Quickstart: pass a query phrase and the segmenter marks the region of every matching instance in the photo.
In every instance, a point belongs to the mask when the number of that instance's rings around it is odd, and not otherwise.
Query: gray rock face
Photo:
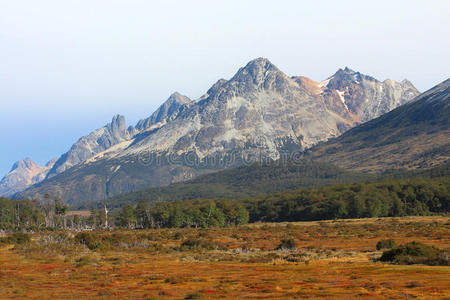
[[[182,95],[175,91],[149,118],[142,120],[140,120],[135,127],[137,130],[142,131],[147,129],[155,124],[163,122],[167,122],[170,118],[174,118],[178,113],[182,105],[190,103],[192,101],[187,97]]]
[[[57,159],[53,159],[44,166],[40,166],[33,162],[29,157],[25,159],[14,163],[9,173],[4,176],[0,183],[0,196],[10,196],[18,192],[22,191],[29,186],[44,180],[48,172],[53,166]]]
[[[383,114],[388,112],[397,107],[406,103],[416,97],[419,93],[409,81],[405,80],[399,83],[391,80],[386,80],[381,82],[372,77],[354,71],[346,67],[344,70],[340,69],[337,73],[330,78],[328,83],[324,92],[325,96],[331,95],[335,92],[349,111],[356,116],[359,122],[366,122]]]
[[[321,82],[315,82],[305,77],[293,77],[298,83],[317,95],[320,101],[323,101],[329,110],[355,123],[351,126],[361,123],[366,122],[388,112],[397,107],[406,103],[419,95],[419,91],[407,80],[400,82],[389,80],[381,82],[372,77],[354,71],[346,67],[345,69],[340,69],[332,76]]]
[[[57,163],[53,169],[60,172],[70,167],[74,167],[37,185],[18,195],[18,197],[38,197],[46,192],[58,194],[70,203],[75,203],[80,199],[93,201],[144,188],[190,179],[200,174],[224,168],[224,165],[197,164],[210,158],[241,157],[251,156],[255,159],[278,159],[284,151],[302,151],[320,142],[339,135],[360,123],[377,116],[409,100],[419,92],[408,82],[397,83],[392,81],[380,82],[370,77],[348,69],[340,70],[325,81],[317,82],[305,77],[288,77],[267,59],[257,58],[242,68],[229,80],[221,79],[210,88],[205,95],[194,101],[175,92],[151,117],[139,122],[133,132],[126,130],[124,122],[114,122],[82,139],[60,159],[64,164]],[[180,158],[174,163],[173,154]],[[243,162],[234,160],[234,166]]]
[[[115,145],[128,140],[137,132],[132,126],[127,129],[125,119],[122,115],[115,115],[110,123],[94,131],[88,135],[81,138],[72,146],[70,150],[61,156],[56,162],[52,168],[47,174],[47,178],[50,178],[72,167]]]
[[[180,153],[193,152],[199,157],[220,154],[234,150],[238,151],[264,149],[265,155],[274,159],[279,157],[278,149],[282,146],[282,139],[287,138],[297,144],[299,149],[306,148],[320,141],[341,134],[338,124],[343,123],[348,123],[348,120],[328,111],[325,105],[317,101],[317,97],[288,77],[266,59],[261,58],[250,62],[246,67],[240,69],[235,76],[228,81],[220,81],[213,86],[206,95],[184,107],[175,118],[143,139],[121,152],[119,156],[138,155],[143,152],[173,152]]]

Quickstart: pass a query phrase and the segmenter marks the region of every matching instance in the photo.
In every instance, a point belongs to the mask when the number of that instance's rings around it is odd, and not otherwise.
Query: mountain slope
[[[450,114],[450,78],[419,96],[412,101],[380,117],[352,129],[338,138],[313,148],[309,154],[310,158],[334,164],[346,168],[356,170],[373,172],[393,168],[402,168],[411,169],[432,167],[449,161],[450,157],[450,128],[449,124]]]
[[[341,183],[348,183],[376,179],[376,176],[348,171],[332,165],[307,161],[294,162],[290,161],[274,161],[267,163],[256,163],[249,166],[243,166],[200,176],[187,182],[176,183],[166,186],[148,188],[140,191],[116,196],[108,199],[108,204],[111,208],[120,207],[126,204],[134,204],[143,199],[147,200],[152,203],[163,201],[172,201],[192,199],[222,198],[237,199],[259,195],[268,194],[301,188],[326,186]],[[92,202],[84,202],[77,208],[84,209],[92,206]]]
[[[396,179],[429,178],[448,178],[450,174],[450,162],[430,169],[408,171],[396,170],[390,170],[381,174],[372,174],[349,171],[329,164],[305,160],[295,161],[274,161],[267,163],[256,163],[249,166],[244,166],[199,176],[192,180],[165,186],[148,188],[135,192],[119,195],[106,200],[110,208],[122,207],[128,204],[135,204],[142,199],[152,203],[196,199],[247,199],[251,197],[308,188],[315,188],[339,184],[363,182],[369,182],[390,181]],[[99,206],[95,202],[84,202],[73,208],[83,210]]]
[[[0,182],[0,196],[10,196],[25,189],[29,186],[39,182],[43,180],[56,161],[56,159],[51,160],[44,166],[39,166],[29,158],[14,163],[9,173],[4,176]]]
[[[137,124],[138,132],[131,138],[91,157],[70,169],[31,188],[17,196],[40,198],[44,193],[58,194],[71,203],[87,200],[95,201],[116,195],[153,186],[158,186],[191,179],[201,174],[262,160],[275,160],[310,147],[329,138],[338,136],[364,119],[386,111],[392,107],[408,101],[417,90],[405,83],[391,84],[395,92],[376,94],[373,90],[385,89],[382,82],[361,75],[357,83],[346,79],[352,71],[348,69],[339,71],[325,82],[319,84],[320,91],[314,91],[300,81],[287,76],[265,58],[252,60],[229,80],[220,80],[209,89],[205,95],[193,102],[177,94],[170,97],[162,107],[149,118]],[[352,113],[343,104],[342,97],[352,99],[355,90],[367,96],[357,98],[367,104],[358,104]],[[368,102],[379,108],[368,109]],[[382,95],[374,97],[369,95]]]

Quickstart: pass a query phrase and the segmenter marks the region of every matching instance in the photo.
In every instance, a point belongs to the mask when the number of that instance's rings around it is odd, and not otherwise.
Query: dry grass
[[[0,298],[31,299],[84,299],[88,298],[105,299],[165,299],[264,298],[268,299],[321,297],[326,299],[341,298],[351,299],[360,298],[374,299],[439,298],[450,296],[450,267],[441,267],[417,265],[404,266],[392,265],[372,261],[382,254],[374,248],[380,239],[391,238],[399,244],[415,240],[442,248],[450,248],[450,218],[438,217],[422,217],[418,218],[393,218],[274,224],[256,224],[235,228],[205,230],[201,229],[168,229],[131,232],[121,231],[121,236],[129,237],[130,243],[122,241],[113,246],[100,248],[93,251],[81,246],[75,251],[59,250],[53,246],[24,248],[8,246],[0,249]],[[180,246],[188,239],[208,241],[221,247],[204,247],[188,248]],[[282,239],[295,239],[299,248],[291,250],[275,250]],[[107,232],[101,232],[98,237],[112,235]],[[45,256],[46,251],[52,254],[52,260]],[[66,241],[61,244],[67,248]]]

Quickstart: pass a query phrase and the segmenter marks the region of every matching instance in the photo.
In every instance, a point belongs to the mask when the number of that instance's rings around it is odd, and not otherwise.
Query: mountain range
[[[351,129],[339,137],[317,145],[309,149],[302,155],[294,160],[280,160],[267,163],[258,163],[199,176],[192,180],[161,187],[154,187],[127,194],[122,194],[108,199],[108,204],[112,207],[118,207],[128,204],[132,204],[141,199],[151,202],[197,199],[245,199],[259,195],[270,194],[291,190],[347,183],[375,181],[388,181],[405,178],[431,178],[448,177],[450,173],[450,78],[417,97],[413,100],[377,118]],[[85,209],[96,205],[92,203],[84,203],[80,207]]]
[[[338,70],[334,75],[323,81],[317,82],[302,76],[288,77],[267,59],[257,58],[242,68],[229,80],[220,79],[203,96],[196,100],[175,93],[154,113],[134,126],[126,127],[125,120],[122,116],[115,116],[111,123],[82,138],[73,145],[69,151],[62,155],[45,175],[43,180],[15,196],[40,199],[46,193],[60,196],[70,204],[96,200],[153,186],[159,186],[191,179],[199,175],[260,160],[276,160],[287,154],[304,151],[319,143],[338,136],[357,125],[370,120],[412,100],[419,93],[409,81],[396,82],[391,80],[380,81],[347,68]]]

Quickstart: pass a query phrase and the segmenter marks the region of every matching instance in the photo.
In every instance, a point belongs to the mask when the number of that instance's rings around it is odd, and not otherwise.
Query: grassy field
[[[234,228],[206,229],[169,229],[134,231],[94,232],[87,234],[95,239],[80,244],[80,236],[73,238],[77,233],[47,233],[33,234],[31,243],[19,245],[2,245],[0,249],[0,299],[84,299],[88,298],[105,299],[212,299],[219,298],[242,299],[254,298],[275,299],[288,298],[405,299],[413,298],[426,299],[450,299],[450,266],[396,265],[376,261],[383,252],[376,250],[377,241],[391,237],[398,244],[417,241],[444,249],[450,248],[450,217],[407,217],[402,218],[361,219],[314,222],[253,224]],[[282,240],[293,240],[298,248],[292,249],[277,249]]]

